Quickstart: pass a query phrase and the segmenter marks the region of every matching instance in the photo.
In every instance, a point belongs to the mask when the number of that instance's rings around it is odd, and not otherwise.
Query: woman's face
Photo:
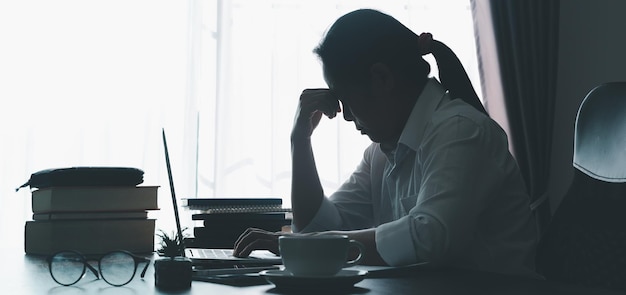
[[[370,86],[352,87],[339,85],[330,79],[325,70],[324,76],[329,88],[334,95],[341,103],[343,115],[345,120],[354,122],[356,129],[369,137],[372,141],[380,143],[386,143],[390,142],[395,143],[400,133],[403,126],[398,130],[397,125],[397,121],[394,115],[396,111],[394,108],[393,100],[387,92],[374,86]]]

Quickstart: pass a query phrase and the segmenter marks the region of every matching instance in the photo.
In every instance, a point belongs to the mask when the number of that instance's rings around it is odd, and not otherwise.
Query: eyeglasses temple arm
[[[145,278],[144,277],[149,265],[150,265],[151,260],[147,258],[144,258],[144,262],[146,262],[146,264],[142,272],[141,273],[141,278]]]

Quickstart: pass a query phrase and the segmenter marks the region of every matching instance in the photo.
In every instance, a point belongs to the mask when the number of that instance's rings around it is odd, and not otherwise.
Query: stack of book
[[[278,198],[194,198],[192,199],[183,199],[183,206],[192,211],[191,219],[201,224],[193,229],[193,239],[186,240],[186,246],[194,248],[222,248],[227,249],[232,248],[239,235],[249,228],[257,228],[274,232],[281,231],[283,227],[290,224],[291,220],[286,217],[291,210],[282,206],[282,199]]]
[[[157,193],[158,186],[60,186],[36,189],[31,192],[32,198],[32,221],[27,221],[25,225],[25,253],[30,254],[48,255],[61,250],[75,250],[87,255],[94,254],[101,254],[114,250],[121,249],[137,253],[147,253],[154,252],[155,220],[148,218],[148,210],[158,210]]]

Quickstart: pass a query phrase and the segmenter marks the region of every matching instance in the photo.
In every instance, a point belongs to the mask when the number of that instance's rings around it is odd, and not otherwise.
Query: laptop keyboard
[[[232,256],[232,250],[226,249],[198,249],[201,258],[210,259],[220,259],[231,258]]]

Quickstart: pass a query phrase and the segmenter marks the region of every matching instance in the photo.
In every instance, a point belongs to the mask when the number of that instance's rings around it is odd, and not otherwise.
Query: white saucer
[[[354,270],[344,269],[335,275],[327,277],[300,277],[292,275],[290,272],[283,270],[266,270],[259,273],[263,277],[278,288],[285,289],[308,289],[306,290],[315,289],[335,289],[351,287],[365,278],[367,271],[363,270]]]

